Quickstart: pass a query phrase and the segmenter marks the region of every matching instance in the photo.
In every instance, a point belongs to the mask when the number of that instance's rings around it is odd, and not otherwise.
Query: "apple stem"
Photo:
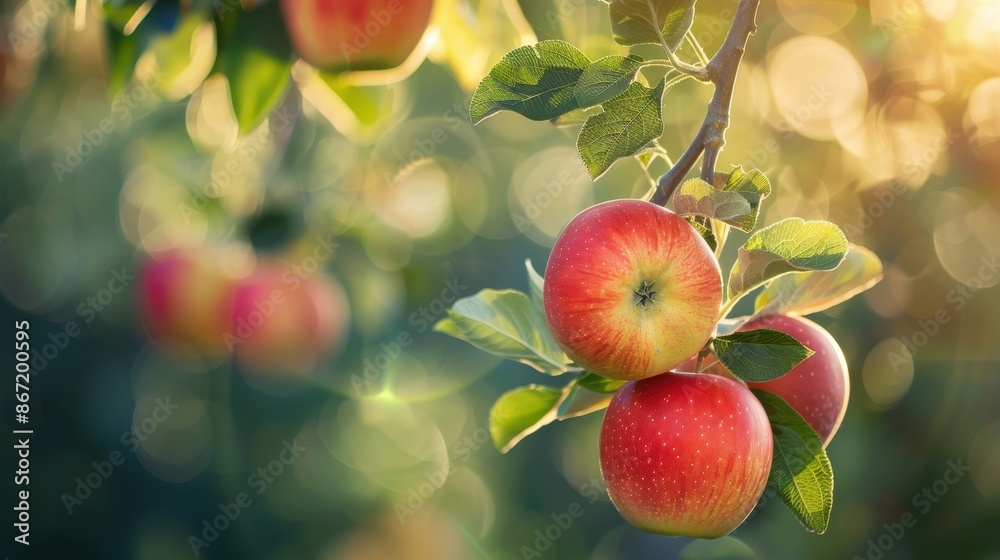
[[[721,47],[704,68],[706,79],[716,87],[702,125],[692,142],[670,170],[659,179],[657,187],[649,201],[663,206],[669,201],[673,193],[700,157],[704,154],[700,178],[714,185],[715,169],[719,154],[725,145],[725,133],[730,123],[730,112],[735,82],[748,38],[757,30],[756,15],[760,0],[740,0],[732,25]]]

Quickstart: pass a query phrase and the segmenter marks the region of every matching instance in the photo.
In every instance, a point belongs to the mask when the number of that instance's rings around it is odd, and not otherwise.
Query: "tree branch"
[[[730,123],[730,112],[735,82],[748,38],[757,30],[756,15],[760,0],[740,0],[732,25],[721,47],[705,68],[708,79],[716,87],[701,128],[687,149],[672,168],[658,180],[658,187],[649,201],[661,205],[666,204],[678,186],[704,152],[701,178],[714,185],[715,168],[719,155],[725,144],[725,133]]]

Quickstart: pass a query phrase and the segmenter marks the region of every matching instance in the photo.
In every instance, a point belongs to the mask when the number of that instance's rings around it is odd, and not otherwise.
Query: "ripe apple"
[[[342,288],[336,280],[319,272],[303,277],[283,265],[276,263],[261,263],[250,276],[240,282],[236,290],[231,332],[226,337],[227,344],[244,370],[256,373],[307,373],[313,371],[322,357],[340,347],[348,331],[349,319],[349,304]]]
[[[605,414],[600,435],[600,466],[611,500],[626,520],[641,530],[664,535],[715,538],[729,533],[745,520],[762,494],[768,479],[772,459],[773,441],[771,428],[763,407],[745,385],[721,376],[671,372],[647,379],[628,382],[615,394]]]
[[[211,356],[224,356],[227,352],[223,336],[229,327],[236,280],[226,274],[216,265],[217,255],[211,250],[174,250],[152,255],[140,272],[138,283],[138,303],[141,319],[150,337],[178,352]]]
[[[800,363],[787,374],[775,380],[762,383],[748,383],[749,387],[762,389],[776,394],[781,397],[800,414],[818,434],[826,446],[832,439],[845,416],[849,395],[849,378],[846,360],[837,342],[825,329],[805,318],[777,315],[760,318],[742,325],[738,330],[772,329],[790,335],[815,353]],[[716,362],[705,370],[709,373],[727,373],[723,365]]]
[[[281,0],[281,6],[292,43],[299,55],[311,65],[330,71],[361,70],[383,70],[397,67],[407,59],[420,41],[428,25],[433,6],[433,0]]]
[[[722,283],[719,265],[708,245],[686,220],[665,208],[645,201],[629,199],[606,202],[584,210],[570,221],[556,240],[546,268],[543,299],[546,318],[556,341],[581,366],[609,378],[623,380],[640,379],[668,371],[699,351],[709,339],[714,329],[722,300]]]

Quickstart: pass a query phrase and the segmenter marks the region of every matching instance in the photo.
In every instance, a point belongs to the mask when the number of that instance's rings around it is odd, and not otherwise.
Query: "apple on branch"
[[[769,329],[788,334],[814,352],[785,375],[771,381],[746,384],[751,388],[758,388],[778,395],[800,414],[817,433],[825,446],[833,439],[845,415],[849,398],[850,383],[846,361],[841,349],[831,334],[815,323],[805,318],[781,315],[774,315],[756,319],[742,325],[738,331]],[[701,368],[706,373],[730,376],[730,372],[719,362],[710,357]],[[692,363],[687,363],[683,369],[691,369]]]
[[[600,467],[611,499],[624,518],[641,530],[664,535],[715,538],[729,533],[745,520],[762,494],[769,478],[773,447],[771,426],[762,405],[744,384],[721,376],[671,372],[643,380],[628,382],[615,394],[607,410],[600,433]]]
[[[556,341],[579,366],[609,378],[623,380],[641,379],[668,371],[699,351],[709,339],[715,327],[722,299],[722,283],[719,265],[708,245],[684,218],[660,206],[643,201],[628,199],[602,203],[583,211],[570,221],[556,240],[546,268],[544,288],[544,307],[546,318]]]

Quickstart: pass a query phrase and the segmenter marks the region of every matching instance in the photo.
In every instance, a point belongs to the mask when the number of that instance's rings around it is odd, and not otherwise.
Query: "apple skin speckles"
[[[744,384],[719,376],[682,373],[667,373],[651,378],[627,383],[616,393],[606,413],[600,435],[600,461],[602,473],[611,499],[625,519],[641,530],[664,535],[715,538],[729,533],[746,519],[763,492],[769,476],[773,447],[771,428],[762,406]]]

